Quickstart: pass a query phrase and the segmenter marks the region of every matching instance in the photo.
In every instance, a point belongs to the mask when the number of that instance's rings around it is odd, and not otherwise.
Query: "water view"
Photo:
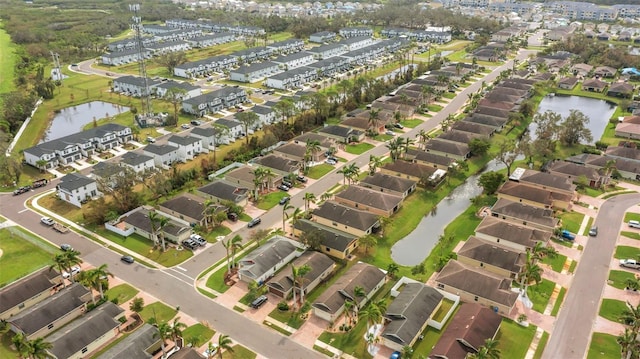
[[[124,112],[129,111],[129,107],[119,105],[101,101],[100,100],[65,108],[56,113],[42,141],[43,142],[52,140],[82,131],[84,126],[96,120],[114,116]]]

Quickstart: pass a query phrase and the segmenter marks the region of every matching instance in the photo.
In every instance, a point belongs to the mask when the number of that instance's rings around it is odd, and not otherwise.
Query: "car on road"
[[[248,222],[247,227],[250,228],[254,227],[260,224],[261,223],[261,219],[259,218],[255,218]]]
[[[276,187],[281,190],[286,192],[290,190],[290,187],[287,186],[283,184],[281,184]]]
[[[53,226],[55,223],[55,222],[52,218],[48,217],[42,217],[41,219],[41,223],[42,223],[49,226]]]
[[[598,227],[596,226],[592,226],[589,231],[589,236],[597,236],[598,232]]]
[[[190,237],[191,240],[195,242],[200,246],[205,246],[207,242],[203,237],[197,234],[191,234]]]
[[[181,242],[182,246],[183,246],[189,249],[194,250],[198,248],[199,246],[197,242],[191,239],[186,239]]]
[[[72,251],[74,249],[71,245],[67,244],[63,244],[59,246],[62,251]]]
[[[297,175],[296,180],[302,183],[306,183],[307,182],[307,178],[306,178],[303,176],[298,176]]]
[[[79,272],[80,274],[81,270],[80,266],[76,266],[78,265],[71,267],[71,271],[70,273],[66,271],[62,272],[62,277],[65,279],[67,279],[73,276],[76,276]]]
[[[188,129],[191,127],[187,124],[182,124],[181,127],[183,129]]]
[[[268,299],[267,296],[263,295],[261,295],[253,301],[251,302],[250,306],[255,309],[256,309],[260,308],[263,304],[267,302]]]
[[[19,195],[30,191],[31,187],[29,186],[23,186],[13,191],[13,195]]]
[[[290,201],[290,197],[286,196],[284,197],[282,197],[279,202],[280,205],[284,205]]]
[[[634,228],[640,228],[640,221],[635,220],[631,220],[628,222],[628,226]]]
[[[633,269],[640,269],[640,261],[639,261],[632,259],[623,259],[621,260],[620,261],[620,266],[621,266]]]
[[[325,162],[330,165],[336,165],[337,163],[338,162],[330,158],[325,161]]]
[[[132,256],[126,255],[121,257],[121,261],[129,264],[133,264],[134,262],[134,258]]]

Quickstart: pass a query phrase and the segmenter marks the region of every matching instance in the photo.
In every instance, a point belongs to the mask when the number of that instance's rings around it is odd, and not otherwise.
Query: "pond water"
[[[550,96],[548,95],[542,99],[539,105],[537,113],[543,113],[547,111],[551,111],[560,114],[564,120],[569,115],[571,110],[578,110],[587,116],[590,120],[587,126],[591,131],[593,139],[592,144],[600,139],[611,117],[615,111],[616,104],[604,100],[575,96],[568,96],[560,95]],[[532,123],[529,127],[531,139],[535,139],[535,133],[536,125]]]
[[[56,113],[42,141],[43,142],[54,140],[74,133],[81,132],[84,126],[92,122],[92,121],[114,116],[124,112],[129,111],[129,107],[119,105],[101,101],[100,100],[65,108]]]
[[[422,262],[431,252],[437,243],[439,238],[444,232],[445,227],[453,220],[466,210],[470,205],[470,200],[482,193],[482,189],[477,183],[480,175],[485,172],[498,170],[505,167],[502,163],[493,160],[487,164],[485,168],[481,173],[471,176],[461,185],[455,188],[448,197],[444,198],[437,206],[434,212],[425,216],[414,230],[408,235],[396,243],[391,249],[391,257],[397,264],[408,266],[413,266]]]

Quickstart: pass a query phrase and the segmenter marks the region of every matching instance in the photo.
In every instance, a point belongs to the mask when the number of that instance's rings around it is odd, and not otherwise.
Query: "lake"
[[[49,141],[82,131],[85,125],[97,120],[114,116],[129,111],[129,107],[119,105],[101,101],[100,100],[65,108],[56,113],[41,142]]]

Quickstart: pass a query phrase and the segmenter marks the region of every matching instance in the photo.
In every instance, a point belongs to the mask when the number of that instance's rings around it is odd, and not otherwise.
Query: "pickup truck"
[[[66,233],[69,231],[68,227],[65,226],[57,222],[53,224],[53,229],[61,233]]]
[[[561,234],[560,235],[562,239],[566,240],[571,241],[575,240],[575,235],[567,230],[562,230]]]
[[[621,260],[620,261],[620,266],[621,266],[634,269],[640,269],[640,261],[635,260],[631,259],[623,259]]]

